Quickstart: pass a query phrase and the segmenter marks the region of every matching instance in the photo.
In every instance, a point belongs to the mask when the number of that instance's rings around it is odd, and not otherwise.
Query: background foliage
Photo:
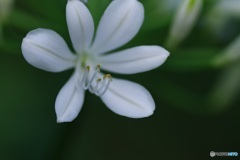
[[[218,12],[217,7],[221,0],[205,0],[201,12],[193,29],[182,43],[175,48],[169,48],[165,45],[174,16],[182,0],[140,0],[145,8],[145,20],[142,28],[136,37],[128,44],[124,48],[140,45],[161,45],[170,51],[171,55],[163,66],[149,72],[128,76],[127,78],[143,85],[152,93],[156,103],[156,110],[153,116],[145,119],[131,119],[119,116],[109,111],[97,96],[87,93],[84,106],[77,119],[71,123],[57,124],[54,109],[54,104],[57,93],[73,71],[54,74],[39,70],[29,65],[24,59],[21,53],[21,41],[29,31],[38,28],[48,28],[57,31],[71,45],[65,18],[65,10],[66,0],[43,0],[39,1],[27,0],[15,0],[7,18],[0,20],[1,31],[0,50],[0,160],[7,160],[23,159],[28,160],[77,160],[81,159],[86,160],[120,160],[124,159],[153,160],[157,159],[171,160],[175,159],[184,160],[191,159],[200,160],[209,158],[209,151],[240,152],[239,143],[240,127],[239,123],[240,117],[239,96],[240,86],[239,37],[240,11],[235,13],[232,9],[224,8]],[[93,16],[96,26],[110,0],[89,0],[88,6]],[[115,77],[126,77],[121,75]]]

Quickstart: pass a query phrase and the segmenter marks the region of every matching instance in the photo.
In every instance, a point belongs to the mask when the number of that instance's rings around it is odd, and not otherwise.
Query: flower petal
[[[101,98],[103,102],[107,105],[107,107],[117,114],[128,117],[133,118],[140,118],[147,117],[153,114],[153,113],[155,109],[155,104],[153,99],[149,92],[142,86],[136,83],[131,82],[129,81],[117,79],[113,79],[107,91]]]
[[[163,48],[159,46],[140,46],[128,49],[114,53],[107,55],[102,56],[98,58],[98,63],[101,64],[101,67],[106,70],[117,73],[126,74],[130,74],[148,71],[153,69],[163,64],[169,55],[169,52]]]
[[[101,54],[108,51],[115,49],[127,43],[128,42],[136,35],[140,28],[142,24],[144,17],[144,9],[141,3],[136,0],[113,0],[109,6],[106,10],[103,16],[100,21],[95,40],[92,47],[92,52],[96,54]]]
[[[66,11],[67,23],[70,36],[74,48],[77,53],[79,53],[84,50],[86,50],[89,46],[91,44],[94,32],[94,23],[91,15],[89,11],[86,7],[81,1],[77,0],[68,0]]]
[[[37,29],[28,33],[26,37],[23,39],[22,46],[21,45],[23,55],[27,62],[34,66],[35,67],[46,71],[53,72],[59,72],[70,68],[74,66],[75,55],[72,54],[67,45],[60,35],[59,35],[55,32],[51,30],[45,29]]]
[[[85,91],[80,87],[78,87],[77,82],[80,78],[79,74],[76,70],[75,73],[73,75],[63,87],[60,91],[57,97],[55,104],[55,109],[57,117],[57,121],[58,123],[65,122],[70,122],[76,118],[80,111],[82,107],[84,100]]]

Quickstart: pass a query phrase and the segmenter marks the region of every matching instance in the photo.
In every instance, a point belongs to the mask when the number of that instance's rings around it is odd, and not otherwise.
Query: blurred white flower
[[[167,42],[167,46],[170,48],[174,48],[180,44],[187,36],[190,32],[195,24],[196,20],[197,20],[202,7],[202,0],[183,0],[178,9],[175,15],[175,17],[172,25],[170,31],[169,36]]]
[[[37,29],[28,33],[22,43],[22,53],[27,62],[36,67],[43,70],[53,72],[59,72],[75,67],[74,73],[60,91],[56,99],[55,108],[58,122],[69,122],[76,118],[82,107],[84,100],[84,94],[87,89],[94,94],[100,97],[107,107],[117,114],[133,118],[140,118],[152,115],[155,108],[155,104],[153,98],[147,90],[139,84],[124,80],[113,78],[108,74],[103,75],[100,71],[100,66],[104,70],[122,74],[131,74],[143,72],[153,69],[159,66],[165,61],[169,54],[169,52],[158,46],[140,46],[120,51],[114,52],[109,54],[110,51],[114,50],[130,41],[138,32],[142,24],[144,17],[144,9],[141,3],[136,0],[113,0],[104,13],[99,24],[94,40],[93,41],[94,29],[94,23],[90,12],[82,2],[77,0],[69,0],[67,4],[66,11],[67,23],[71,40],[76,54],[72,54],[61,36],[52,30],[44,29]]]

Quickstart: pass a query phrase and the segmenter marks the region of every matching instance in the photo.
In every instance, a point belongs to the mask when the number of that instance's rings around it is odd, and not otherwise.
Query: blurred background
[[[68,0],[43,0],[39,1],[27,0],[0,0],[0,149],[0,160],[7,160],[106,160],[131,160],[135,159],[142,160],[176,160],[204,160],[210,158],[210,151],[221,152],[240,152],[240,123],[240,60],[240,0],[139,0],[145,7],[145,19],[141,30],[133,40],[122,48],[126,48],[141,45],[160,45],[170,51],[171,55],[162,66],[154,70],[144,73],[132,75],[115,75],[115,77],[127,78],[144,86],[151,92],[156,104],[156,111],[151,117],[142,119],[131,119],[114,114],[105,106],[99,98],[87,92],[83,108],[78,117],[71,123],[57,124],[54,108],[55,99],[59,90],[71,75],[72,70],[56,74],[50,73],[34,68],[25,61],[21,52],[21,41],[29,31],[38,28],[48,28],[54,30],[64,37],[71,48],[65,17],[65,7]],[[96,27],[110,0],[89,0],[87,5],[93,16]]]

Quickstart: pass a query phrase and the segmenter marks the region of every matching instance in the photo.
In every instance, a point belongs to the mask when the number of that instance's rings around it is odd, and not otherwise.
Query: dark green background
[[[239,88],[236,89],[235,98],[224,106],[209,103],[210,93],[224,70],[238,63],[216,68],[210,65],[212,58],[224,49],[240,32],[239,27],[232,31],[236,34],[221,33],[226,35],[224,39],[219,39],[214,36],[206,39],[207,31],[203,29],[200,19],[197,25],[183,44],[176,50],[170,50],[171,55],[164,65],[155,70],[135,75],[114,75],[114,76],[134,81],[143,85],[151,92],[156,104],[156,111],[151,117],[142,119],[131,119],[114,114],[103,104],[99,98],[87,92],[83,108],[78,117],[70,123],[57,124],[54,108],[55,99],[59,90],[72,74],[72,70],[56,74],[43,71],[30,66],[23,58],[20,47],[22,38],[31,30],[40,27],[53,29],[63,36],[70,45],[65,19],[65,0],[44,0],[40,1],[24,0],[17,0],[13,10],[4,26],[4,39],[1,43],[0,50],[0,160],[7,160],[91,160],[131,160],[135,159],[142,160],[176,160],[201,160],[210,159],[209,151],[224,152],[240,152],[240,128]],[[174,10],[168,13],[156,8],[157,12],[150,13],[154,8],[156,0],[142,0],[145,10],[145,22],[141,31],[125,48],[145,44],[155,44],[163,46],[171,23]],[[109,1],[89,0],[89,7],[97,24],[101,15]],[[199,18],[203,19],[205,14],[212,3],[204,1],[205,7]],[[224,157],[215,157],[215,159],[224,159]],[[238,19],[232,25],[238,24]]]

